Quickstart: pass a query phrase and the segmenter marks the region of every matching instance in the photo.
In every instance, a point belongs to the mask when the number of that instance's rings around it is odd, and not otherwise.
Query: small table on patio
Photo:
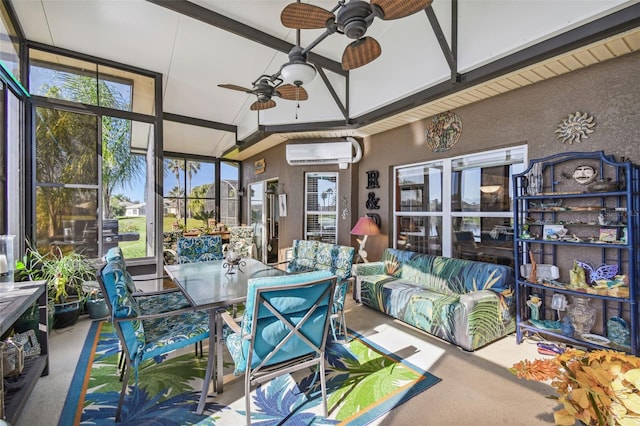
[[[222,353],[224,343],[222,337],[222,321],[218,311],[232,305],[245,302],[247,296],[248,280],[255,277],[276,276],[286,275],[284,271],[274,268],[254,259],[243,259],[244,265],[233,268],[233,273],[228,273],[224,265],[227,260],[220,260],[180,264],[166,265],[165,269],[168,275],[183,292],[193,306],[198,310],[209,310],[210,331],[207,369],[202,391],[197,410],[198,415],[203,412],[211,380],[214,379],[214,391],[219,393],[223,392],[222,356],[215,356]]]

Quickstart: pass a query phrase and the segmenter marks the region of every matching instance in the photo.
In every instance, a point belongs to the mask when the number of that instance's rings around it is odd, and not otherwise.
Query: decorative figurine
[[[541,300],[539,296],[537,295],[531,295],[528,301],[526,302],[529,307],[531,311],[531,319],[536,321],[540,319],[539,314],[539,309],[541,305]]]

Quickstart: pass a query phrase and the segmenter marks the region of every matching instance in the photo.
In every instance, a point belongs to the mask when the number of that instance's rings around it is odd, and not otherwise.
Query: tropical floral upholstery
[[[255,253],[254,234],[254,230],[252,226],[234,226],[229,229],[230,234],[228,243],[223,246],[223,254],[230,250],[244,258],[254,257]]]
[[[292,248],[292,258],[289,262],[287,268],[287,272],[292,273],[305,271],[322,270],[327,270],[337,276],[337,283],[334,301],[333,313],[331,317],[331,324],[334,340],[336,337],[336,327],[346,336],[346,323],[344,313],[344,296],[348,288],[351,275],[355,250],[353,247],[308,240],[294,240]]]
[[[188,237],[178,238],[177,247],[178,263],[190,263],[223,259],[222,248],[222,238],[218,235],[204,235],[196,237]]]
[[[324,369],[325,360],[324,355],[336,278],[330,271],[325,270],[275,277],[254,278],[249,280],[248,286],[245,312],[239,327],[234,323],[230,315],[222,315],[226,322],[236,331],[227,334],[225,341],[235,365],[235,375],[245,373],[245,391],[247,424],[250,424],[250,389],[252,385],[271,379],[275,376],[315,366],[319,371],[323,400],[324,415],[327,415],[325,374]]]
[[[515,328],[514,314],[515,310],[514,289],[515,275],[513,269],[507,266],[474,261],[436,256],[388,248],[383,252],[382,261],[353,265],[362,304],[366,305],[470,351],[474,350],[513,332]]]
[[[112,261],[105,264],[99,274],[99,280],[103,293],[107,295],[107,301],[118,337],[126,355],[126,369],[115,421],[118,421],[127,389],[130,366],[134,367],[137,389],[138,369],[141,362],[159,355],[179,349],[198,342],[209,337],[209,315],[205,312],[194,312],[189,308],[179,309],[148,315],[142,313],[140,305],[130,290],[127,282],[130,276],[119,261]]]
[[[138,291],[135,285],[135,281],[126,269],[126,264],[120,247],[112,247],[103,258],[108,263],[116,264],[123,275],[122,279],[126,282],[129,295],[138,306],[138,312],[145,315],[165,312],[177,309],[187,308],[192,305],[179,289],[173,289],[154,292],[142,292]]]
[[[173,231],[169,232],[163,232],[163,259],[165,265],[178,263],[177,256],[177,240],[183,236],[183,231]]]

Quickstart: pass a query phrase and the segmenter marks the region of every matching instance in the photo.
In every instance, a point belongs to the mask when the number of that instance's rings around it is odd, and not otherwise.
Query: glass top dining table
[[[214,380],[214,392],[219,393],[223,392],[222,354],[224,343],[222,336],[222,321],[218,311],[227,307],[244,302],[247,296],[248,283],[251,278],[280,276],[287,275],[285,271],[272,267],[252,258],[243,259],[240,264],[229,270],[227,260],[222,260],[168,265],[164,265],[166,273],[181,290],[196,310],[208,310],[210,330],[207,369],[200,399],[197,410],[199,414],[203,413],[210,382]]]
[[[193,306],[202,309],[209,309],[219,307],[225,307],[245,301],[247,293],[248,280],[252,278],[286,275],[285,271],[272,267],[252,258],[242,259],[241,264],[233,268],[232,273],[228,273],[228,268],[225,268],[226,260],[222,260],[166,265],[165,270],[174,283],[183,291]]]

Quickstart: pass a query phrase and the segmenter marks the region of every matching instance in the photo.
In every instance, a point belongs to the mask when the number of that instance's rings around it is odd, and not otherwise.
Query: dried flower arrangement
[[[640,358],[621,352],[609,350],[599,350],[588,352],[575,349],[568,349],[563,353],[548,359],[523,360],[513,365],[508,371],[520,378],[550,383],[559,395],[550,397],[558,400],[562,407],[554,413],[555,425],[574,425],[578,420],[586,425],[610,426],[617,425],[640,425]]]

